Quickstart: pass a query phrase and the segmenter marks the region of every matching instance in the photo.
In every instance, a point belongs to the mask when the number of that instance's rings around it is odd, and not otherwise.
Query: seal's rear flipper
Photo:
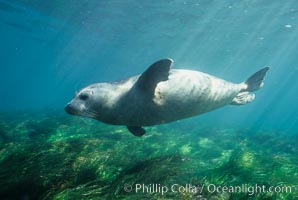
[[[243,105],[248,103],[254,100],[255,96],[255,94],[247,92],[241,92],[237,94],[237,95],[232,101],[231,105]]]
[[[263,82],[265,76],[267,72],[270,68],[271,67],[266,67],[262,69],[257,72],[248,78],[245,82],[245,83],[247,86],[246,91],[250,92],[255,91],[263,87],[264,83]]]
[[[264,83],[264,78],[267,72],[270,68],[268,67],[266,67],[258,71],[251,76],[243,83],[242,82],[243,88],[234,98],[230,104],[233,105],[243,105],[248,103],[254,100],[255,98],[255,94],[251,93],[252,92],[257,90],[263,87]]]
[[[156,86],[159,82],[168,80],[169,73],[173,60],[169,58],[165,59],[163,59],[156,62],[149,67],[139,78],[136,84],[137,87],[142,90],[149,94],[149,95],[153,97],[154,95],[155,88]]]
[[[137,126],[127,126],[128,130],[134,135],[139,137],[143,136],[146,132],[145,129],[141,128],[143,127]]]

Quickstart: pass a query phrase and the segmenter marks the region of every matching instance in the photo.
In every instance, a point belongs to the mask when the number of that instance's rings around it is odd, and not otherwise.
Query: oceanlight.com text
[[[152,184],[135,183],[137,184],[125,184],[123,188],[125,192],[131,193],[131,192],[135,193],[152,194],[159,194],[164,195],[167,193],[189,193],[193,195],[200,195],[204,193],[202,192],[209,193],[244,193],[252,196],[258,193],[292,193],[298,189],[294,186],[288,186],[284,185],[272,186],[260,185],[256,184],[252,185],[247,184],[243,184],[236,186],[223,186],[217,185],[212,183],[207,185],[203,184],[202,185],[184,184],[185,185],[178,184],[166,185],[152,183]]]

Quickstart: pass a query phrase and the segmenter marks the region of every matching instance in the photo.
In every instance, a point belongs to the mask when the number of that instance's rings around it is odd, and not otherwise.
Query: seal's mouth
[[[65,106],[65,110],[68,114],[75,115],[84,117],[95,118],[96,118],[97,114],[96,112],[90,111],[85,108],[85,106],[81,104],[79,108],[78,107],[76,104],[69,103]]]
[[[65,107],[65,111],[70,114],[75,115],[76,114],[75,110],[72,105],[73,104],[68,103]]]

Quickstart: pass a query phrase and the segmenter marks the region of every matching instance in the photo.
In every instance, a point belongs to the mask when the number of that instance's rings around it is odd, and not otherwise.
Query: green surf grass
[[[39,199],[173,199],[298,199],[298,160],[297,135],[287,135],[287,133],[276,132],[230,129],[223,129],[205,126],[183,126],[183,122],[147,128],[147,134],[141,138],[134,137],[123,127],[111,126],[103,124],[93,120],[75,117],[53,111],[42,114],[25,112],[21,113],[8,113],[0,115],[0,195],[1,199],[18,199],[22,198]],[[207,190],[207,185],[228,186],[241,186],[243,183],[253,187],[255,184],[267,186],[292,186],[291,192],[256,192],[252,194],[245,192],[211,192]],[[190,184],[194,186],[204,186],[203,191],[191,192],[187,191],[162,193],[158,192],[127,192],[123,189],[127,184],[133,186],[137,184],[143,184],[148,186],[154,184],[170,187],[175,184],[183,186]]]

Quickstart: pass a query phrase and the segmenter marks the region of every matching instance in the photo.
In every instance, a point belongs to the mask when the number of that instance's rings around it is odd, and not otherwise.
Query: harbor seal
[[[265,67],[251,76],[244,82],[237,84],[226,81],[202,72],[182,69],[170,69],[173,63],[173,59],[167,58],[158,61],[151,65],[146,71],[139,75],[121,81],[108,83],[98,83],[90,85],[80,90],[72,100],[66,105],[65,109],[67,113],[80,116],[92,118],[108,124],[117,125],[125,125],[132,134],[136,136],[140,136],[144,135],[146,131],[142,126],[151,126],[174,121],[194,116],[211,111],[229,104],[234,105],[243,105],[254,100],[255,96],[252,92],[257,90],[264,86],[263,80],[270,67]]]

